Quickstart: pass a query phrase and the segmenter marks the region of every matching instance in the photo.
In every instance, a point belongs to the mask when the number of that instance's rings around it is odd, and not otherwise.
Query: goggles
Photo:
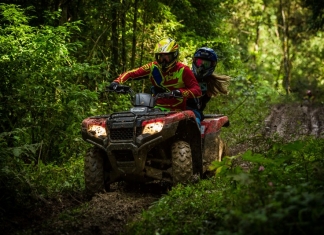
[[[200,58],[196,58],[194,61],[195,65],[198,67],[204,67],[206,69],[212,67],[212,61],[206,60]]]
[[[160,54],[156,54],[156,60],[161,63],[164,61],[168,62],[172,61],[173,55],[173,53],[158,53]]]

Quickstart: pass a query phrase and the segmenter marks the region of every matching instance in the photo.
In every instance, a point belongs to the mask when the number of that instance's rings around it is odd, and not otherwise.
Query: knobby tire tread
[[[89,149],[85,157],[84,166],[85,183],[86,193],[90,196],[92,196],[96,194],[96,193],[103,192],[105,188],[104,177],[104,160],[103,158],[105,153],[101,149],[94,147]]]
[[[193,176],[193,168],[192,155],[190,146],[187,142],[183,141],[177,141],[172,144],[172,166],[173,184],[175,185],[179,183],[185,183],[189,181],[190,181]]]

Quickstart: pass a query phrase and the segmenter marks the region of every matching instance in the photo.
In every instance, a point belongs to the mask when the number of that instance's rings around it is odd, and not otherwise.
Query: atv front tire
[[[103,189],[109,190],[109,185],[105,185],[104,163],[104,158],[106,157],[106,153],[102,150],[96,147],[91,147],[88,151],[85,157],[84,165],[84,169],[85,183],[86,194],[90,197],[94,196],[97,193],[102,192],[105,190]]]
[[[172,156],[172,170],[173,184],[175,185],[179,183],[185,183],[191,180],[193,176],[193,166],[191,150],[190,146],[187,142],[183,141],[177,141],[172,144],[171,150]]]

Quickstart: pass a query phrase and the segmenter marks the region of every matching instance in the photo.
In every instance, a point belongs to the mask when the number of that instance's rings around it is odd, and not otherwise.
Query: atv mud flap
[[[151,140],[138,147],[138,146],[132,143],[115,143],[108,145],[106,151],[112,168],[114,168],[110,172],[110,182],[115,182],[120,179],[124,179],[130,181],[134,180],[138,182],[139,181],[145,182],[147,176],[154,178],[162,177],[160,171],[154,171],[154,169],[148,169],[144,172],[147,154],[152,148],[163,141],[163,136],[159,136]],[[132,157],[122,161],[118,160],[117,153],[126,149],[132,152]],[[136,177],[136,179],[133,178]]]
[[[204,172],[208,171],[208,169],[210,165],[213,161],[220,161],[221,159],[221,153],[222,141],[219,136],[219,132],[215,133],[210,133],[206,135],[205,136],[204,143],[203,162],[203,166]]]
[[[203,141],[204,150],[203,151],[203,172],[209,171],[209,167],[213,161],[221,161],[222,153],[224,146],[224,144],[220,137],[220,131],[223,126],[227,126],[229,125],[229,121],[227,116],[221,115],[209,115],[201,124],[201,133]]]

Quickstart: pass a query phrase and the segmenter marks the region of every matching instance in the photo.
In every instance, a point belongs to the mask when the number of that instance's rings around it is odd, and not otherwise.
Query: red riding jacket
[[[157,62],[154,61],[140,67],[121,74],[118,78],[113,81],[123,83],[130,79],[136,80],[148,77],[152,82],[153,86],[161,88],[167,91],[171,91],[177,89],[181,91],[183,98],[159,98],[157,101],[157,106],[168,108],[171,110],[186,110],[186,102],[187,98],[198,98],[202,95],[200,87],[197,81],[189,67],[179,62],[178,62],[171,68],[164,72],[160,68]]]

